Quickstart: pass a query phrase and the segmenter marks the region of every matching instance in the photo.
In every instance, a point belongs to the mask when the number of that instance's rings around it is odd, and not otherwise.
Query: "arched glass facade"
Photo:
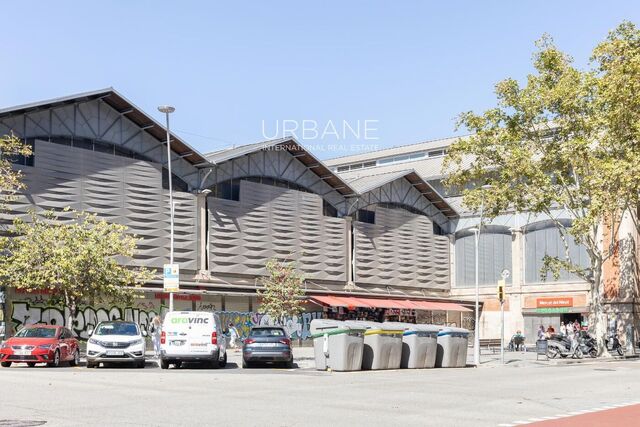
[[[510,231],[505,227],[488,226],[483,228],[479,241],[479,286],[496,286],[498,281],[501,277],[501,272],[505,269],[512,270],[512,237]],[[455,245],[455,274],[454,287],[475,287],[475,238],[473,233],[468,230],[463,230],[456,234]]]
[[[556,283],[571,282],[582,281],[579,277],[566,271],[561,271],[560,276],[557,280],[553,277],[552,273],[548,272],[544,281],[540,274],[543,267],[543,260],[546,255],[563,259],[565,258],[565,247],[560,234],[555,224],[551,221],[543,221],[525,226],[525,246],[524,250],[525,268],[525,284],[533,284]],[[567,240],[571,262],[585,268],[589,266],[589,259],[586,250],[583,246],[576,244],[573,238],[569,236]],[[570,220],[563,220],[565,226],[570,226]]]

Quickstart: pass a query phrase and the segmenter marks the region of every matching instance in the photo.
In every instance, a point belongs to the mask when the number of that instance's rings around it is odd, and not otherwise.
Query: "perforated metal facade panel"
[[[38,210],[59,209],[69,206],[74,209],[92,212],[109,221],[123,224],[129,227],[129,231],[142,239],[139,245],[139,252],[133,263],[159,269],[168,260],[169,248],[169,229],[168,192],[162,188],[161,168],[159,164],[50,143],[43,141],[35,141],[35,167],[22,167],[26,188],[11,205],[10,215],[26,215],[29,209],[34,208]],[[175,216],[175,260],[185,270],[196,270],[196,205],[195,196],[189,193],[174,192],[174,197],[177,202]]]
[[[227,200],[209,197],[208,202],[210,221],[210,270],[214,273],[225,273],[255,275],[266,275],[265,264],[272,257],[296,261],[307,279],[339,281],[346,282],[346,220],[322,216],[322,198],[315,194],[251,182],[242,180],[240,184],[240,201]]]
[[[431,221],[425,216],[412,213],[402,209],[390,209],[376,206],[375,225],[356,221],[354,225],[356,253],[355,258],[356,284],[361,285],[365,284],[416,287],[434,289],[448,289],[450,285],[449,262],[449,239],[445,236],[434,235]]]

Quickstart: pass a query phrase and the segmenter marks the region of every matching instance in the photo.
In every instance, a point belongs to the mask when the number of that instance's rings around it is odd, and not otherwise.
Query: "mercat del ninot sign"
[[[536,312],[541,313],[565,313],[569,312],[569,308],[573,306],[573,297],[546,297],[542,298],[536,298]]]

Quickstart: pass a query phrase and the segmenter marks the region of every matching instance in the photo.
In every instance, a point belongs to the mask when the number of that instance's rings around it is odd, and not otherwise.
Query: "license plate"
[[[106,352],[107,356],[122,356],[124,355],[124,351],[120,350],[107,350]]]
[[[275,347],[279,344],[275,343],[255,343],[254,345],[258,347]]]
[[[206,352],[208,349],[208,344],[206,343],[193,343],[190,345],[191,351],[200,352]]]
[[[22,356],[31,355],[31,350],[14,350],[14,354],[17,355]]]
[[[173,340],[175,341],[171,341],[171,345],[176,346],[182,346],[185,342],[186,341],[177,340]]]

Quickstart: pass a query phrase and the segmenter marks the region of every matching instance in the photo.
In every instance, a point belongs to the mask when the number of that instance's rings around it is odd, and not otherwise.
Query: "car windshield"
[[[278,337],[285,336],[284,330],[279,328],[259,328],[251,330],[250,336],[255,336],[253,337],[260,336],[274,336]]]
[[[56,328],[24,328],[18,332],[15,336],[21,338],[54,338],[56,335]]]
[[[99,325],[94,335],[102,336],[109,335],[124,335],[133,336],[138,335],[138,331],[136,325],[132,323],[104,323]]]

